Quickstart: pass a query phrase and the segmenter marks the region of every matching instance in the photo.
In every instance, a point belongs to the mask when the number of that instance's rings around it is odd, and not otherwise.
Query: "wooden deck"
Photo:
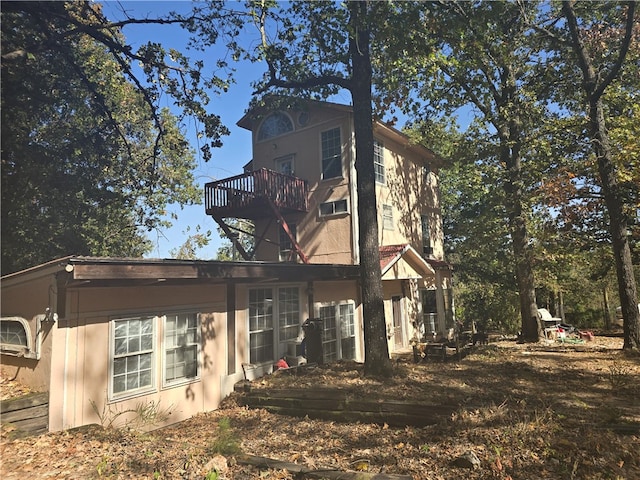
[[[222,218],[228,217],[254,219],[272,215],[272,207],[276,208],[283,213],[302,212],[308,212],[308,182],[302,179],[263,168],[225,179],[205,184],[205,207],[207,215]]]

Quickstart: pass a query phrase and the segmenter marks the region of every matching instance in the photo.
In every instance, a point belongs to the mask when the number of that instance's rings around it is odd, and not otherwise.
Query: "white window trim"
[[[376,184],[381,185],[385,185],[388,183],[386,182],[387,178],[384,154],[385,150],[383,142],[376,139],[374,139],[374,171],[377,165],[382,167],[382,181],[379,181],[377,172],[374,172]],[[376,154],[375,156],[376,143],[380,147],[382,160],[381,162],[376,162]]]
[[[393,205],[383,204],[382,209],[382,222],[383,230],[387,230],[391,231],[395,230],[395,225],[393,213]]]
[[[12,344],[0,343],[0,352],[3,354],[28,358],[35,358],[33,353],[34,349],[29,323],[24,317],[12,316],[10,317],[1,317],[0,320],[4,322],[15,322],[20,324],[23,328],[27,344],[26,346]]]
[[[109,402],[120,401],[158,391],[157,378],[158,361],[157,356],[158,321],[160,317],[152,315],[135,315],[137,316],[115,317],[110,320],[109,337],[109,361],[108,372],[109,376],[108,380]],[[114,374],[115,346],[115,325],[117,321],[151,318],[153,322],[151,373],[152,377],[151,386],[144,387],[117,393],[113,390],[114,385],[113,378]]]
[[[320,203],[318,206],[318,211],[319,217],[323,218],[332,217],[342,216],[350,214],[350,202],[346,199],[337,199],[339,200],[334,200]],[[322,205],[327,205],[332,203],[333,207],[333,213],[329,213],[323,214],[321,209]],[[336,204],[341,202],[345,202],[346,210],[337,212],[336,213],[335,208]]]
[[[341,126],[337,126],[324,130],[319,133],[320,141],[319,140],[320,158],[320,167],[321,181],[329,181],[335,179],[344,178],[344,165],[343,139],[343,132]],[[322,134],[338,129],[340,137],[340,173],[338,176],[330,177],[324,177],[324,172],[323,161]]]
[[[274,357],[278,356],[278,349],[283,342],[289,342],[293,341],[280,339],[279,310],[278,302],[279,298],[278,294],[280,288],[298,288],[299,313],[300,317],[299,321],[301,326],[303,322],[303,318],[305,314],[303,292],[303,285],[298,283],[289,284],[267,285],[259,287],[248,288],[246,292],[247,305],[246,314],[246,324],[247,338],[245,343],[246,355],[246,363],[256,367],[255,374],[259,376],[265,373],[269,373],[269,370],[277,359],[270,359],[255,363],[251,363],[251,333],[257,333],[265,331],[262,330],[251,331],[250,326],[249,298],[251,290],[271,289],[273,298],[274,306],[272,310],[273,353]]]
[[[162,359],[160,363],[162,382],[162,388],[163,390],[201,381],[202,365],[202,339],[201,332],[202,326],[200,313],[191,311],[176,312],[168,313],[160,317],[162,325],[161,346]],[[184,377],[177,380],[169,381],[166,380],[166,369],[167,365],[166,358],[166,325],[167,315],[196,315],[196,340],[197,350],[196,357],[197,367],[197,374],[193,377]]]
[[[336,344],[338,359],[343,359],[342,344],[342,339],[338,310],[339,306],[346,305],[351,305],[353,312],[354,332],[354,336],[348,338],[354,338],[355,344],[354,353],[354,357],[358,359],[358,344],[357,337],[358,339],[357,324],[357,312],[355,302],[352,300],[347,300],[343,301],[336,301],[315,303],[314,308],[314,318],[320,318],[320,309],[324,307],[333,307],[336,318]],[[323,345],[325,343],[323,339]],[[323,330],[324,332],[324,325]]]

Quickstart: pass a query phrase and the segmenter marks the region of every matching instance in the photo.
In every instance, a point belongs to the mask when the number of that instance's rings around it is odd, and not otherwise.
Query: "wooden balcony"
[[[206,214],[221,218],[233,217],[238,218],[255,219],[273,216],[273,206],[283,214],[308,211],[308,181],[263,168],[225,179],[205,184],[205,202]]]

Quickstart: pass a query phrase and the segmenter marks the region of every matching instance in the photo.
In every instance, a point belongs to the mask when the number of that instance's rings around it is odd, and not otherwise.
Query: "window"
[[[355,335],[354,306],[351,302],[335,305],[324,305],[319,307],[319,317],[322,321],[323,329],[323,358],[325,362],[341,359],[351,359],[355,358]]]
[[[288,156],[282,157],[275,159],[275,170],[279,173],[286,175],[294,175],[294,156],[289,154]]]
[[[153,346],[154,342],[154,318],[150,317],[140,318],[120,319],[114,321],[113,336],[113,351],[112,394],[118,395],[133,391],[152,388],[154,384],[153,366],[154,360]]]
[[[340,200],[322,203],[319,207],[319,212],[320,216],[327,216],[339,214],[344,213],[348,213],[348,208],[347,199],[342,199],[344,200]]]
[[[423,255],[430,255],[433,253],[433,249],[431,245],[431,241],[429,223],[429,217],[426,215],[421,215],[422,240],[423,244]]]
[[[354,309],[354,305],[350,303],[338,305],[338,310],[340,326],[341,350],[341,358],[346,359],[355,359],[356,352],[355,349],[355,332]]]
[[[289,116],[282,112],[276,112],[265,119],[260,127],[258,134],[258,140],[264,140],[285,134],[286,133],[293,131],[293,125]]]
[[[323,360],[326,362],[330,362],[338,359],[339,357],[337,337],[337,325],[336,310],[335,306],[320,306],[319,317],[322,321],[323,331],[322,339],[323,353]]]
[[[294,249],[291,239],[287,234],[282,226],[280,226],[279,233],[279,255],[280,261],[292,261],[293,257],[292,253]],[[296,238],[296,224],[288,223],[288,227],[290,232],[294,239]]]
[[[276,288],[249,289],[249,299],[250,363],[256,364],[276,361],[276,355],[286,354],[286,342],[296,339],[300,332],[300,303],[298,287],[283,287]],[[285,350],[280,352],[276,352],[275,345],[282,343]],[[277,328],[273,328],[275,319],[277,319]]]
[[[30,332],[27,320],[19,317],[4,317],[0,319],[0,347],[3,353],[11,353],[16,354],[31,350],[30,345]]]
[[[325,179],[333,178],[342,176],[341,142],[340,133],[340,128],[336,128],[321,133],[322,157],[322,178]]]
[[[433,332],[437,332],[437,313],[436,290],[421,290],[423,319],[424,328],[427,335],[431,334]]]
[[[383,230],[394,230],[393,211],[393,206],[384,204],[383,206],[382,215]]]
[[[199,335],[199,328],[198,315],[194,313],[187,314],[167,315],[164,322],[164,380],[165,384],[170,384],[190,379],[198,378],[199,372],[198,355]]]
[[[278,306],[279,330],[279,341],[292,340],[296,339],[299,334],[300,326],[299,289],[295,287],[288,288],[278,288]]]
[[[384,145],[380,142],[374,139],[374,159],[375,179],[376,183],[383,184],[387,183],[386,182],[385,168],[384,161]]]
[[[431,177],[430,175],[431,173],[431,169],[429,165],[429,164],[424,164],[422,167],[422,173],[424,183],[429,185]]]
[[[273,319],[273,294],[272,289],[253,289],[249,291],[249,320],[250,342],[250,363],[259,363],[274,360],[274,342]]]

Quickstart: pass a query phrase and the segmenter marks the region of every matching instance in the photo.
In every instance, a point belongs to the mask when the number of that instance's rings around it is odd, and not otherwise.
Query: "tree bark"
[[[582,75],[582,84],[587,99],[588,129],[594,148],[597,160],[600,182],[609,216],[609,228],[615,261],[619,294],[623,317],[624,349],[640,350],[640,313],[638,307],[637,289],[633,269],[632,259],[627,234],[628,222],[624,210],[623,194],[617,181],[616,170],[607,130],[602,97],[607,87],[619,73],[631,43],[631,34],[634,22],[635,2],[628,2],[625,36],[621,43],[618,59],[603,80],[603,72],[598,72],[580,34],[579,28],[572,1],[563,1],[562,10],[567,22],[571,39],[571,46],[576,56]]]
[[[608,135],[605,124],[604,112],[601,97],[590,103],[589,120],[591,135],[595,140],[594,145],[598,162],[598,168],[610,222],[609,227],[615,260],[620,300],[623,317],[623,330],[624,340],[623,349],[629,349],[640,350],[640,314],[638,306],[637,288],[634,275],[632,259],[627,234],[628,222],[624,212],[622,196],[617,180]]]
[[[537,342],[540,337],[541,329],[538,321],[534,274],[532,267],[532,257],[527,228],[527,222],[523,204],[521,153],[521,139],[522,133],[521,120],[513,106],[516,102],[516,81],[512,69],[506,66],[502,78],[502,92],[498,107],[499,111],[497,128],[500,142],[500,160],[507,170],[505,177],[504,187],[515,261],[515,271],[519,295],[521,319],[521,340],[527,342]]]
[[[351,17],[350,53],[353,71],[351,90],[353,105],[356,156],[355,163],[357,178],[360,270],[364,324],[365,366],[365,376],[392,376],[392,365],[389,355],[384,314],[384,300],[381,280],[374,168],[373,155],[373,120],[371,86],[372,69],[370,54],[370,32],[367,23],[368,1],[349,2],[349,9]]]

